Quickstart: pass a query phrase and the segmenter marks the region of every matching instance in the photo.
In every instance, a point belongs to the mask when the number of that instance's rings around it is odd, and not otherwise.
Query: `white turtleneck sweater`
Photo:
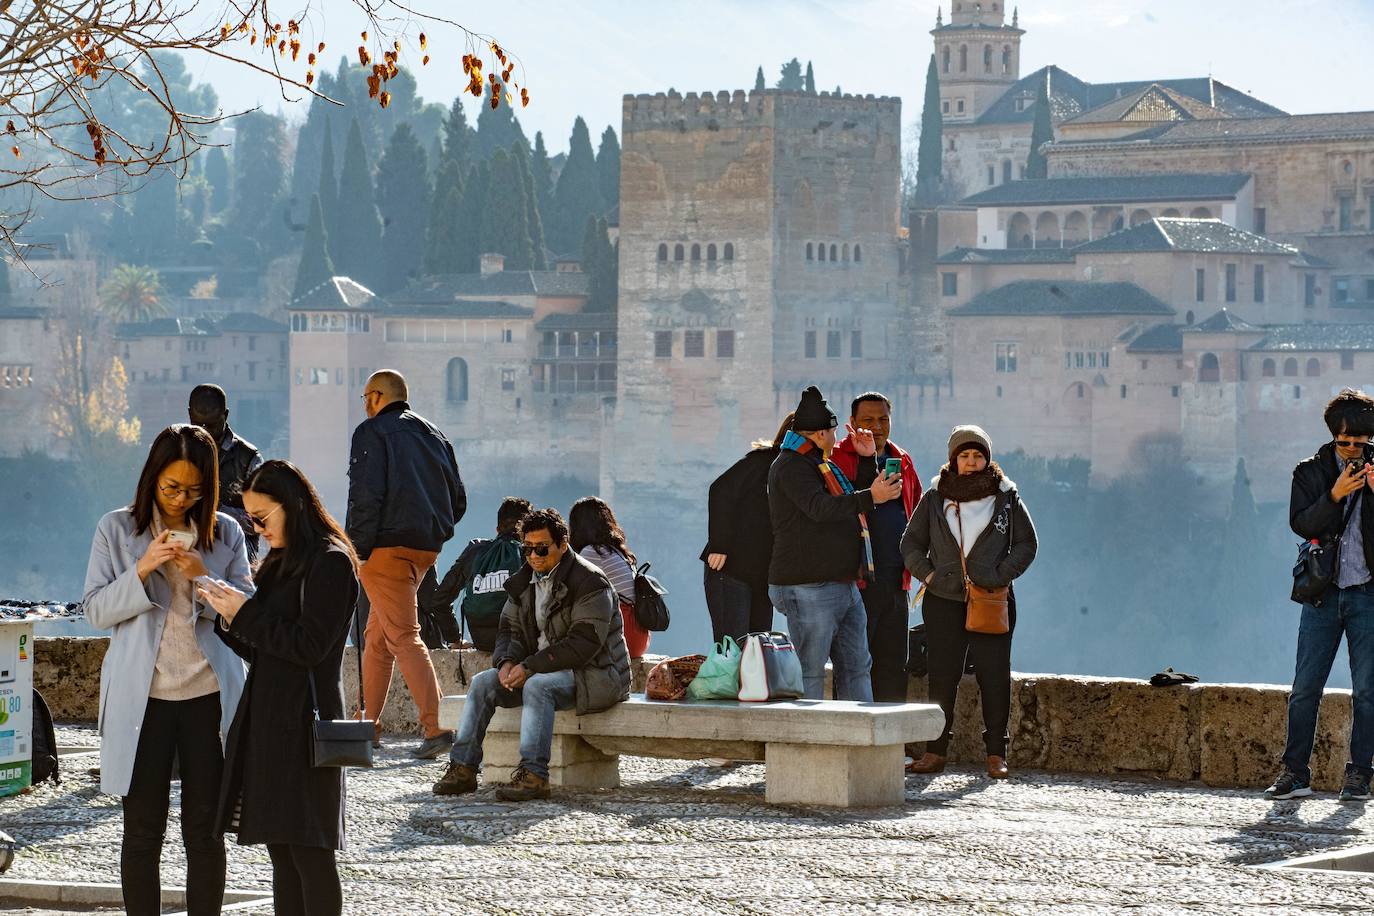
[[[944,499],[944,509],[950,529],[958,541],[960,530],[959,514],[962,516],[963,539],[962,544],[963,553],[966,558],[980,536],[991,522],[999,493],[977,500],[960,503]],[[960,509],[956,515],[956,505]]]

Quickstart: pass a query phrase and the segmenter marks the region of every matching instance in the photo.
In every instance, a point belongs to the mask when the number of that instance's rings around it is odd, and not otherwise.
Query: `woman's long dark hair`
[[[325,509],[314,487],[297,467],[289,461],[274,459],[265,462],[249,476],[244,485],[244,493],[257,493],[280,504],[285,515],[285,531],[288,545],[283,549],[271,549],[259,563],[256,577],[259,582],[285,580],[302,576],[318,553],[332,545],[346,551],[356,569],[357,559],[350,541],[339,524]]]
[[[217,534],[215,522],[219,496],[217,447],[209,434],[200,427],[188,424],[176,424],[163,429],[154,440],[140,475],[131,509],[137,534],[142,534],[151,528],[157,507],[158,480],[167,467],[174,462],[184,460],[196,467],[201,476],[201,496],[199,501],[186,511],[187,520],[195,524],[197,531],[196,547],[203,551],[210,550]]]
[[[603,547],[617,551],[633,566],[637,563],[634,554],[629,550],[624,533],[617,521],[609,505],[598,497],[585,497],[575,502],[568,516],[569,542],[573,549],[579,553],[587,546]]]

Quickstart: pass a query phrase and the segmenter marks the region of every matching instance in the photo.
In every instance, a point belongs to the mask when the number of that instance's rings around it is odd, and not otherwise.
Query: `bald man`
[[[409,409],[406,379],[395,370],[379,370],[368,379],[362,396],[368,418],[355,429],[350,453],[347,532],[362,562],[361,579],[371,607],[364,635],[363,672],[364,701],[370,717],[379,723],[375,744],[380,744],[380,720],[396,663],[419,710],[424,741],[414,752],[419,759],[433,759],[453,746],[453,732],[440,729],[438,722],[439,687],[427,649],[420,636],[416,598],[419,585],[466,510],[466,497],[452,446],[436,427]]]

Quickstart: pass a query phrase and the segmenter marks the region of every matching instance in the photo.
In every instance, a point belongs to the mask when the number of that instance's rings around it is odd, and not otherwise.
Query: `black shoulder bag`
[[[373,767],[372,742],[375,736],[375,724],[373,720],[357,719],[326,720],[320,719],[320,710],[313,669],[307,669],[314,715],[311,746],[311,766],[315,768],[354,767]],[[359,716],[364,714],[362,679],[361,650],[355,646],[358,664]],[[358,608],[355,602],[354,614],[355,632],[361,632]],[[301,588],[301,611],[305,609],[305,583],[303,578]]]
[[[1324,542],[1320,540],[1305,540],[1298,546],[1298,556],[1293,571],[1294,580],[1290,599],[1296,603],[1320,606],[1322,597],[1337,577],[1340,546],[1346,528],[1358,502],[1358,498],[1349,498],[1343,517],[1341,527],[1336,535]]]

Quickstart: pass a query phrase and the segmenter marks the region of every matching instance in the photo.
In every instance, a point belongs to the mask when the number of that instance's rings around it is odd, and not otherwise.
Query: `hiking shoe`
[[[433,794],[443,796],[467,794],[476,791],[478,785],[477,772],[472,766],[450,761],[444,774],[439,781],[434,784],[432,789]]]
[[[417,759],[432,760],[452,749],[455,738],[453,731],[445,731],[426,739],[414,750],[413,757]]]
[[[497,798],[504,801],[514,801],[518,802],[536,799],[546,799],[550,797],[551,793],[548,780],[531,773],[522,767],[518,767],[513,773],[509,784],[498,788],[496,792]]]
[[[1370,776],[1355,770],[1351,770],[1346,773],[1343,785],[1339,795],[1339,801],[1361,801],[1370,799],[1371,780]]]
[[[1309,780],[1284,768],[1274,782],[1264,793],[1267,798],[1274,800],[1283,800],[1310,796],[1312,792]]]

